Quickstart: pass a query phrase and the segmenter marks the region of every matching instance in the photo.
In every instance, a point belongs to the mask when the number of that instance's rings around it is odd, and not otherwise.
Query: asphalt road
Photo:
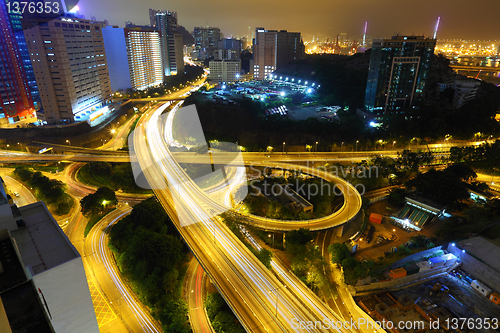
[[[295,285],[296,281],[289,281],[285,284],[277,279],[234,235],[218,217],[214,217],[212,211],[218,209],[218,203],[214,203],[205,193],[191,183],[184,172],[172,158],[165,146],[157,125],[159,116],[164,108],[160,108],[142,120],[144,132],[135,131],[135,150],[147,180],[151,184],[156,186],[155,193],[192,251],[230,306],[235,312],[243,325],[248,331],[264,332],[311,331],[311,329],[292,329],[291,324],[292,319],[307,321],[323,320],[325,318],[336,318],[335,314],[310,292]],[[161,188],[165,176],[170,184],[179,184],[176,193]],[[190,219],[194,223],[181,225],[181,220],[185,222]],[[177,197],[177,193],[183,194]]]
[[[194,257],[190,263],[186,274],[184,290],[188,308],[188,314],[193,332],[196,333],[215,333],[215,332],[206,313],[204,305],[204,286],[206,276],[202,267]]]

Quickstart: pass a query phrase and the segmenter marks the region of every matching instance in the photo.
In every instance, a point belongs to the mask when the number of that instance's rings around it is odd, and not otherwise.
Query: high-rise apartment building
[[[255,40],[253,46],[254,61],[253,68],[254,77],[261,80],[266,78],[270,74],[281,66],[293,61],[300,60],[305,57],[305,49],[300,33],[288,32],[285,30],[278,31],[274,30],[264,30],[264,28],[256,28],[255,33]]]
[[[218,48],[213,52],[214,60],[221,60],[223,59],[230,60],[241,59],[242,45],[241,40],[230,38],[219,40],[218,44]]]
[[[151,9],[149,9],[150,24],[152,28],[157,28],[156,23],[157,25],[156,18],[156,14],[161,13],[167,12],[166,11]]]
[[[41,105],[37,84],[34,73],[21,24],[22,15],[7,11],[5,0],[0,0],[0,70],[1,74],[0,81],[0,117],[6,117],[10,123],[28,118],[36,117],[35,110],[40,109]]]
[[[140,28],[121,28],[108,26],[102,30],[109,73],[111,87],[112,91],[123,90],[130,88],[137,90],[142,90],[159,85],[163,83],[163,67],[161,55],[160,40],[159,32],[152,29]]]
[[[426,38],[422,36],[394,36],[390,39],[379,39],[373,40],[365,98],[365,109],[373,114],[400,112],[413,107],[422,98],[428,75],[437,39]]]
[[[209,62],[210,73],[208,79],[208,80],[214,82],[232,82],[239,81],[240,79],[242,67],[241,58],[241,41],[236,39],[224,39],[217,42],[218,49],[213,50],[214,59]]]
[[[44,110],[37,112],[38,119],[47,124],[64,124],[88,120],[94,112],[104,108],[111,94],[111,91],[102,31],[103,24],[99,22],[78,18],[68,14],[58,18],[38,18],[25,21],[26,27],[24,32]],[[36,19],[35,25],[30,28]]]
[[[214,57],[214,60],[239,60],[240,58],[240,53],[238,50],[230,49],[218,49],[213,52]]]
[[[152,11],[155,13],[156,21],[156,28],[160,34],[160,43],[162,56],[164,76],[169,76],[184,72],[183,48],[182,35],[177,33],[177,13],[169,11],[161,11],[150,10],[150,16]]]
[[[183,38],[182,34],[174,34],[175,59],[176,69],[177,69],[177,73],[183,73],[185,68],[184,61],[184,47]]]
[[[226,38],[219,41],[218,40],[217,48],[219,49],[230,50],[228,49],[234,50],[240,52],[243,50],[242,45],[242,40],[233,38]]]
[[[219,28],[215,27],[209,27],[205,28],[201,27],[195,27],[193,32],[193,36],[195,44],[195,59],[205,59],[213,55],[213,51],[218,48],[218,43],[221,39],[221,33]]]

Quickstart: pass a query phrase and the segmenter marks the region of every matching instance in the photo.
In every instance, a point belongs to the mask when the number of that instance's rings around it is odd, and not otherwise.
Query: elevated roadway
[[[163,110],[161,108],[142,120],[144,131],[134,131],[134,145],[138,160],[142,167],[147,181],[156,188],[154,192],[198,260],[248,332],[321,332],[332,331],[321,328],[313,329],[291,327],[292,320],[305,321],[320,321],[324,319],[341,319],[310,291],[305,292],[292,281],[285,283],[279,280],[237,239],[220,218],[211,213],[211,209],[218,209],[219,203],[215,203],[202,191],[190,181],[188,177],[172,157],[165,145],[158,127],[159,116]],[[176,194],[166,189],[161,189],[165,178],[169,184],[178,184]],[[180,222],[179,216],[191,218],[194,223],[182,226]],[[348,332],[342,328],[336,331]],[[178,193],[183,193],[179,198]]]

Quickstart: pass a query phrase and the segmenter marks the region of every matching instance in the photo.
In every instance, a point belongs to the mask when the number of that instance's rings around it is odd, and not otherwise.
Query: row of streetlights
[[[305,146],[306,148],[306,152],[308,149],[310,153],[312,146],[308,144],[306,144]],[[358,149],[359,140],[356,140],[355,146],[355,150],[357,153]],[[282,155],[283,153],[284,155],[286,142],[283,142],[282,147]],[[268,152],[272,152],[274,148],[275,147],[269,146],[267,148]],[[315,152],[318,152],[318,141],[316,141],[315,144]],[[343,151],[343,147],[345,143],[346,142],[341,142],[341,146],[340,151],[341,153]],[[392,150],[394,150],[396,142],[397,141],[393,141],[392,144]]]

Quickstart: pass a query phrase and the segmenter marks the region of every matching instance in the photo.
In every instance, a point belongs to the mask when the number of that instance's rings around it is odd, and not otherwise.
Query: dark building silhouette
[[[374,39],[371,51],[370,64],[365,97],[365,110],[375,114],[399,112],[413,108],[422,97],[426,83],[434,50],[436,43],[436,39],[426,38],[422,36],[394,36],[390,39]]]
[[[219,28],[215,27],[209,27],[205,28],[199,27],[195,27],[193,33],[194,42],[195,46],[195,58],[200,59],[205,59],[213,55],[213,51],[218,48],[218,43],[221,38],[221,33]]]
[[[264,28],[256,28],[255,33],[255,41],[253,45],[253,53],[254,57],[253,72],[256,79],[263,79],[276,70],[292,61],[304,59],[305,55],[305,48],[300,33],[292,32],[288,32],[285,30],[278,31],[274,30],[264,30]]]

